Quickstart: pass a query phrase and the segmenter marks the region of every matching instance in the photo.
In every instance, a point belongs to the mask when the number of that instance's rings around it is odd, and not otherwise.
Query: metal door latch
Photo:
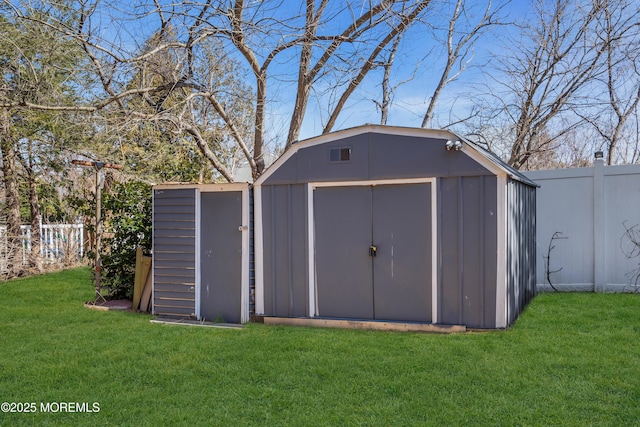
[[[375,257],[377,252],[377,246],[373,245],[372,244],[369,248],[369,254],[371,257]]]

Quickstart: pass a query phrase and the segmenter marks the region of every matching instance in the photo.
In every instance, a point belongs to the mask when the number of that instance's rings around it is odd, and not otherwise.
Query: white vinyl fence
[[[81,224],[40,224],[40,255],[45,264],[73,264],[80,261],[84,255],[84,226]],[[22,245],[21,243],[20,247],[23,266],[28,263],[32,248],[31,229],[31,225],[22,225],[20,228]],[[6,226],[0,226],[0,271],[6,270],[9,249],[7,246],[7,230]]]
[[[640,240],[640,165],[605,166],[601,159],[596,159],[593,167],[525,172],[528,177],[540,185],[537,194],[537,281],[539,289],[549,288],[548,279],[558,290],[590,290],[603,292],[640,291],[640,248],[632,239]],[[635,235],[630,235],[628,230],[634,231]]]

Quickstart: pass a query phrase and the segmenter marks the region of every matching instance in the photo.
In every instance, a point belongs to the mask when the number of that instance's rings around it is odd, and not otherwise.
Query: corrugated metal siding
[[[154,190],[153,241],[154,298],[154,313],[159,315],[183,317],[195,317],[196,257],[195,249],[196,241],[196,191],[192,189]]]
[[[439,180],[438,232],[439,264],[439,284],[438,295],[439,323],[448,324],[463,324],[470,327],[483,328],[495,328],[497,265],[495,261],[495,255],[497,251],[497,181],[495,177],[477,176],[444,178]]]
[[[303,317],[308,315],[308,287],[307,224],[306,185],[274,185],[262,187],[264,283],[264,314],[271,316],[286,316]]]
[[[514,180],[509,180],[507,187],[507,293],[507,325],[511,325],[524,309],[528,303],[536,294],[536,188],[530,186]]]

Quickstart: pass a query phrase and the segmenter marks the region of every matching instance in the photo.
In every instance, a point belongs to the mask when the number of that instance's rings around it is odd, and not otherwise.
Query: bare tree
[[[119,115],[129,120],[163,121],[172,124],[174,131],[193,141],[206,159],[227,181],[234,179],[216,146],[220,133],[209,134],[204,125],[214,113],[224,126],[224,139],[233,141],[243,154],[255,178],[264,170],[265,135],[270,102],[285,94],[267,92],[274,82],[294,81],[296,89],[288,129],[285,149],[298,139],[313,88],[331,79],[348,83],[332,110],[325,132],[332,128],[346,101],[373,67],[383,49],[409,26],[423,11],[431,0],[381,0],[369,3],[322,0],[307,0],[301,11],[284,2],[247,2],[242,0],[196,3],[160,3],[134,5],[132,14],[117,9],[120,4],[101,3],[97,0],[81,1],[71,4],[78,18],[74,24],[35,17],[23,12],[27,6],[3,0],[16,16],[58,31],[62,37],[73,39],[82,49],[87,59],[88,95],[73,107],[37,103],[30,100],[4,103],[0,106],[63,111],[99,112],[112,116]],[[241,60],[253,79],[253,97],[235,87],[212,85],[215,79],[198,79],[197,61],[212,63]],[[128,32],[133,26],[146,27],[157,24],[155,44],[143,49]],[[246,130],[246,115],[239,117],[230,101],[235,98],[252,104],[252,127]],[[157,105],[156,111],[138,111],[136,99],[143,99],[150,108],[149,99]],[[217,45],[215,55],[206,57],[205,52],[212,45]],[[297,70],[295,75],[285,66],[296,60]],[[230,73],[242,80],[242,67],[238,67]],[[171,59],[166,63],[159,63],[158,58]],[[162,78],[144,78],[153,73]],[[135,75],[142,76],[132,84]]]
[[[633,138],[634,131],[628,131],[628,121],[637,110],[640,102],[640,11],[636,2],[602,0],[604,10],[602,15],[599,33],[605,48],[604,57],[606,70],[598,80],[605,89],[602,97],[605,109],[593,108],[586,111],[576,110],[577,114],[584,120],[592,125],[599,135],[606,142],[607,162],[610,166],[616,162],[618,146],[629,137]],[[631,153],[627,160],[633,160],[635,153]]]
[[[399,44],[406,33],[401,33],[393,42],[388,52],[376,66],[383,69],[380,100],[373,101],[381,113],[381,124],[386,124],[389,119],[389,110],[393,102],[393,96],[399,87],[413,80],[418,76],[430,75],[429,81],[425,79],[425,84],[434,83],[433,91],[428,96],[429,100],[422,121],[421,127],[434,126],[434,118],[440,99],[448,85],[457,80],[465,71],[471,67],[478,41],[496,27],[506,25],[502,20],[502,14],[509,1],[494,2],[490,0],[457,0],[453,2],[431,3],[427,14],[413,23],[413,37],[417,32],[423,39],[416,50],[415,46],[413,54],[423,55],[414,66],[413,73],[401,81],[393,83],[393,70],[396,57],[403,59]],[[445,126],[454,127],[477,115],[477,111],[471,111],[468,117],[462,119],[452,118]],[[444,52],[444,62],[441,64],[440,51]],[[430,81],[435,74],[435,81]],[[441,67],[441,71],[434,71]]]
[[[505,3],[500,3],[495,6],[491,0],[487,0],[482,14],[473,24],[468,21],[473,18],[467,16],[468,1],[462,0],[456,0],[446,31],[446,38],[442,41],[446,49],[446,56],[440,77],[429,99],[428,105],[421,124],[423,128],[433,125],[433,120],[438,102],[447,85],[456,80],[469,66],[473,58],[474,46],[483,33],[491,29],[491,27],[499,24],[499,15],[504,7]]]
[[[501,59],[501,77],[494,76],[495,86],[504,90],[491,90],[491,95],[498,101],[500,114],[508,118],[512,128],[511,146],[507,162],[516,168],[525,168],[528,160],[533,156],[549,150],[553,142],[579,125],[580,119],[572,122],[565,121],[556,126],[558,120],[567,117],[566,113],[572,110],[582,99],[583,91],[588,91],[594,80],[603,70],[602,59],[606,51],[606,43],[598,34],[598,26],[605,9],[601,1],[589,1],[572,2],[565,0],[544,1],[536,0],[536,17],[523,25],[519,38],[509,40],[510,47]]]
[[[389,117],[389,112],[392,102],[392,95],[397,87],[413,78],[407,80],[396,85],[392,86],[391,81],[391,77],[394,61],[399,48],[402,37],[400,33],[393,41],[387,57],[385,59],[380,65],[384,70],[381,84],[381,93],[382,91],[381,101],[374,100],[374,102],[379,109],[381,114],[380,123],[382,125],[386,125]]]
[[[296,90],[287,135],[285,149],[298,139],[313,86],[326,76],[339,73],[340,67],[335,67],[336,62],[346,64],[343,74],[350,74],[362,63],[358,76],[352,82],[359,82],[370,70],[370,60],[361,60],[368,48],[372,53],[368,56],[374,58],[393,36],[405,30],[407,26],[424,8],[430,0],[416,1],[414,6],[410,0],[384,0],[366,5],[358,3],[307,0],[299,13],[284,3],[246,2],[242,0],[236,0],[232,4],[215,7],[207,3],[200,9],[189,30],[189,40],[194,41],[185,45],[190,52],[194,50],[197,43],[211,36],[228,42],[226,52],[229,56],[242,58],[253,76],[255,85],[254,97],[255,109],[252,143],[248,143],[245,137],[238,131],[235,118],[227,113],[222,103],[216,101],[210,92],[204,93],[244,153],[255,178],[261,174],[264,168],[264,149],[267,111],[270,100],[267,90],[271,81],[294,78]],[[280,67],[280,61],[291,61],[297,58],[297,73],[295,77],[274,69]],[[391,28],[381,42],[377,41],[385,24]],[[346,101],[357,83],[348,86],[342,98]],[[194,128],[185,128],[197,141],[201,139]],[[339,102],[330,121],[337,116],[343,104]],[[411,12],[407,15],[401,14],[407,3]],[[211,153],[204,153],[214,164]],[[158,13],[169,14],[159,8]]]
[[[337,102],[333,106],[328,120],[323,129],[323,133],[327,133],[331,131],[335,125],[338,117],[342,111],[347,101],[371,70],[375,68],[380,56],[384,51],[387,45],[397,38],[401,34],[416,20],[427,7],[432,0],[420,0],[410,7],[404,6],[395,23],[390,23],[390,29],[379,42],[375,44],[369,55],[365,60],[360,68],[356,68],[356,73],[349,81],[347,86],[338,98]]]

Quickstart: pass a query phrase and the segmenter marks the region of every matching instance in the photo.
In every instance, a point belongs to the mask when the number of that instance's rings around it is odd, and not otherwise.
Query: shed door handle
[[[375,245],[371,245],[369,248],[369,254],[371,257],[375,257],[377,252],[377,247]]]

